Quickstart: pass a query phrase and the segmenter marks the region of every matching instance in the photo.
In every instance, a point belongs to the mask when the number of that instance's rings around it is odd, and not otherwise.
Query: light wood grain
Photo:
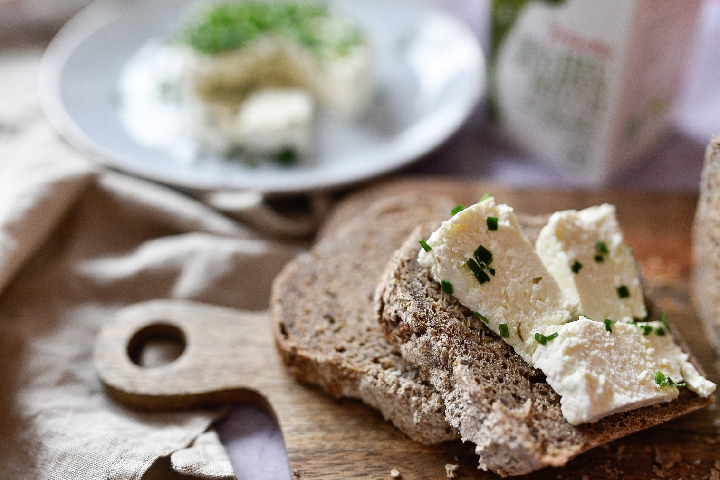
[[[497,478],[494,474],[478,471],[472,445],[457,442],[426,448],[406,438],[370,408],[353,401],[336,401],[315,388],[300,385],[286,373],[275,352],[268,315],[178,301],[158,301],[130,307],[100,332],[94,349],[96,370],[112,396],[136,408],[188,408],[199,405],[248,401],[266,405],[276,415],[286,443],[291,466],[300,479],[361,478],[390,478],[391,469],[399,469],[403,479],[445,478],[445,464],[459,464],[458,478]],[[412,181],[377,185],[348,198],[331,217],[321,234],[328,235],[345,219],[362,213],[369,202],[382,196],[410,190],[446,192],[460,203],[471,203],[488,190],[500,201],[512,205],[519,211],[535,214],[608,202],[615,204],[628,241],[644,268],[653,302],[671,315],[670,319],[712,379],[717,382],[716,354],[708,345],[689,302],[687,279],[691,266],[689,236],[696,199],[691,196],[670,196],[623,192],[522,192],[487,184],[440,181]],[[562,469],[547,469],[521,478],[548,479],[573,479],[720,478],[720,415],[716,406],[660,426],[635,434],[579,456]],[[132,339],[139,340],[138,333],[151,336],[182,332],[185,343],[184,353],[173,363],[155,368],[142,368],[131,361]]]

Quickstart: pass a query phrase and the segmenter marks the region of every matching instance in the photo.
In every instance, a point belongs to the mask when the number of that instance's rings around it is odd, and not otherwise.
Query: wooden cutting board
[[[446,465],[457,465],[456,478],[498,478],[495,474],[478,471],[472,445],[455,442],[427,448],[408,439],[370,408],[358,402],[346,400],[337,401],[315,388],[301,385],[288,375],[275,352],[269,316],[180,301],[157,301],[128,307],[99,334],[95,346],[95,367],[111,395],[130,406],[145,408],[179,408],[249,401],[267,406],[276,416],[285,440],[292,472],[300,479],[391,478],[391,470],[396,469],[403,479],[446,478]],[[345,220],[361,214],[371,202],[383,196],[414,191],[451,194],[460,203],[471,204],[485,191],[525,213],[538,214],[569,208],[582,208],[603,202],[614,203],[626,237],[643,267],[652,299],[666,312],[712,380],[718,383],[717,356],[705,340],[704,331],[691,306],[688,280],[691,269],[690,235],[696,200],[694,196],[676,196],[630,192],[561,192],[517,191],[485,183],[430,180],[412,180],[374,185],[345,199],[329,218],[319,235],[329,235]],[[607,479],[690,478],[720,480],[720,412],[715,406],[668,423],[627,437],[581,455],[562,468],[547,469],[520,478],[547,479]],[[132,359],[145,338],[172,337],[185,344],[183,354],[170,364],[152,368],[139,367]]]

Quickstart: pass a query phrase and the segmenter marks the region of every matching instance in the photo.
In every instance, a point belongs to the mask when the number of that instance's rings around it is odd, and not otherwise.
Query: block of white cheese
[[[228,154],[233,148],[241,147],[246,152],[257,154],[273,153],[288,150],[300,155],[308,153],[312,148],[314,132],[314,119],[315,103],[313,97],[303,89],[261,89],[250,94],[237,109],[222,103],[218,104],[198,102],[192,104],[193,111],[191,128],[196,139],[214,151]]]
[[[592,422],[608,415],[674,399],[678,394],[678,386],[687,387],[705,398],[712,393],[716,385],[702,377],[674,341],[664,322],[635,323],[632,318],[646,315],[635,300],[644,298],[632,254],[624,243],[611,206],[604,205],[579,212],[561,212],[552,216],[538,243],[543,249],[544,262],[523,235],[511,208],[489,198],[455,214],[422,242],[417,261],[428,268],[445,293],[454,296],[506,342],[526,361],[544,372],[548,382],[561,397],[561,411],[570,424]],[[598,320],[577,314],[582,311],[593,312]],[[620,285],[627,287],[628,294],[617,292]],[[585,270],[585,264],[598,266]],[[549,271],[555,269],[558,281]],[[580,276],[583,270],[592,274]],[[593,294],[603,297],[595,300]]]
[[[318,58],[314,53],[291,39],[268,35],[245,47],[213,55],[206,55],[190,49],[186,53],[186,80],[193,93],[202,99],[213,102],[238,103],[253,91],[260,88],[284,87],[305,89],[316,98],[322,106],[343,119],[353,119],[359,117],[367,108],[374,90],[374,81],[371,52],[367,45],[358,46],[345,56]]]
[[[207,108],[195,108],[195,112],[208,116],[195,121],[204,125],[221,124],[238,115],[244,103],[258,90],[284,88],[305,90],[330,115],[343,120],[355,120],[367,110],[375,91],[374,65],[370,45],[356,21],[320,3],[291,1],[271,2],[260,0],[239,0],[212,4],[194,15],[178,34],[184,49],[183,96],[193,103],[205,103]],[[245,148],[246,135],[241,139],[233,138],[225,129],[212,135],[202,129],[197,129],[199,142],[210,148],[233,146]]]
[[[561,410],[568,422],[575,425],[587,422],[593,422],[605,416],[657,403],[671,401],[679,395],[677,384],[686,383],[689,388],[705,398],[714,391],[715,385],[702,377],[688,360],[688,356],[675,344],[667,327],[660,322],[637,323],[611,322],[597,322],[581,316],[578,320],[550,330],[557,332],[557,336],[539,345],[533,356],[534,365],[545,373],[547,381],[561,397]]]
[[[419,264],[429,267],[434,278],[438,281],[452,286],[452,294],[464,305],[472,310],[520,354],[529,363],[537,344],[533,334],[548,325],[560,325],[572,319],[570,312],[574,307],[563,294],[557,283],[547,270],[522,232],[511,207],[496,203],[491,197],[459,212],[444,222],[426,241],[431,249],[427,251],[421,249],[418,258]]]
[[[624,321],[643,320],[647,315],[639,272],[629,246],[624,243],[622,232],[616,219],[614,205],[605,204],[578,211],[573,210],[557,212],[551,216],[546,226],[542,229],[536,242],[536,252],[565,293],[580,306],[576,313],[601,322],[605,320]]]

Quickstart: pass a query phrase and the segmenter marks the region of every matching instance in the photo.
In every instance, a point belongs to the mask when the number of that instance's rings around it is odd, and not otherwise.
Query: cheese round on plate
[[[355,21],[319,3],[284,1],[238,0],[212,5],[201,12],[181,30],[179,37],[185,46],[184,96],[196,105],[198,140],[211,148],[234,146],[244,147],[247,139],[234,136],[228,118],[235,118],[243,102],[256,91],[267,89],[302,89],[334,116],[346,120],[354,120],[364,113],[371,101],[375,85],[371,48],[363,32]],[[204,126],[217,125],[220,137],[225,136],[225,142],[206,132]],[[309,136],[297,144],[309,142]]]

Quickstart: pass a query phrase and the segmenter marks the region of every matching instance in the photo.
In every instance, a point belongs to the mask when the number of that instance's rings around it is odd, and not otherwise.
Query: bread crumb
[[[676,451],[672,451],[668,453],[663,452],[657,448],[655,450],[655,462],[660,465],[661,469],[670,469],[678,463],[682,462],[682,456],[680,452]]]
[[[401,473],[396,469],[392,469],[390,473],[390,476],[394,479],[401,479],[402,477]]]
[[[709,476],[708,480],[720,480],[720,471],[714,468],[712,468],[710,472],[710,476]]]
[[[457,477],[457,473],[456,473],[459,469],[460,468],[459,464],[446,464],[445,466],[446,474],[447,478],[455,478]]]

